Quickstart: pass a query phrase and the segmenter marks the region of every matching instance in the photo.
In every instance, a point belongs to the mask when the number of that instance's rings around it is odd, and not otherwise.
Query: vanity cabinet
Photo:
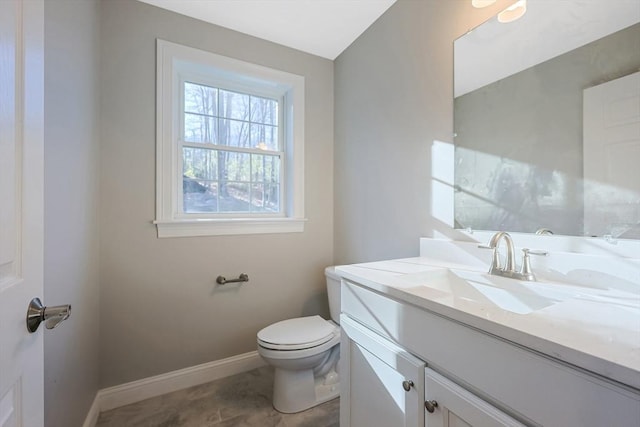
[[[458,318],[447,317],[356,282],[357,277],[343,278],[341,290],[341,326],[343,330],[341,353],[341,427],[450,426],[534,426],[599,427],[607,425],[640,427],[640,390],[608,379],[479,329],[467,325],[463,314]],[[434,400],[437,404],[432,413],[426,410],[425,402]],[[406,393],[403,387],[403,381],[413,382]]]
[[[342,369],[348,372],[347,381],[342,384],[341,426],[393,427],[412,426],[439,427],[499,427],[524,427],[520,423],[456,384],[429,368],[425,368],[426,364],[392,342],[371,331],[345,315],[341,315],[341,324],[343,332],[341,345],[342,359],[348,365]]]

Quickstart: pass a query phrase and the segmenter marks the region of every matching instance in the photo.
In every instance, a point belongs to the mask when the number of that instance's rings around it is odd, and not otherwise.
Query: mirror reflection
[[[634,1],[623,0],[614,2],[579,0],[557,2],[529,0],[526,14],[516,21],[504,24],[492,19],[455,41],[455,98],[454,102],[455,156],[455,219],[457,228],[527,232],[547,229],[556,234],[598,236],[640,239],[640,6]]]

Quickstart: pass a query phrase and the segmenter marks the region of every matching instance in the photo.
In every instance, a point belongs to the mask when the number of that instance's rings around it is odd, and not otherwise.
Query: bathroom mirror
[[[455,162],[454,212],[456,228],[529,232],[546,229],[556,234],[580,236],[611,236],[615,238],[640,239],[640,9],[636,0],[603,1],[583,0],[550,1],[528,0],[526,14],[516,21],[504,24],[493,18],[454,42],[454,120]]]

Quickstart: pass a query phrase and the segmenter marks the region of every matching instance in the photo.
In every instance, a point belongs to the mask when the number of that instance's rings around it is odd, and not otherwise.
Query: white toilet
[[[275,368],[273,403],[275,409],[284,413],[293,413],[302,411],[330,400],[339,396],[338,362],[340,353],[340,329],[339,325],[340,305],[340,278],[335,272],[333,267],[327,267],[325,271],[331,320],[326,320],[319,316],[302,317],[280,321],[261,330],[257,333],[258,352],[267,363]]]

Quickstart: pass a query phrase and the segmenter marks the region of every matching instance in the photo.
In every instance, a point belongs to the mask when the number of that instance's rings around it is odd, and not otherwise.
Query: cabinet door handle
[[[414,386],[414,382],[410,380],[406,380],[402,382],[402,386],[405,391],[409,392],[411,388],[412,387]]]
[[[437,401],[433,400],[427,400],[429,401],[425,401],[425,406],[426,410],[430,413],[433,413],[438,406],[438,405]]]

